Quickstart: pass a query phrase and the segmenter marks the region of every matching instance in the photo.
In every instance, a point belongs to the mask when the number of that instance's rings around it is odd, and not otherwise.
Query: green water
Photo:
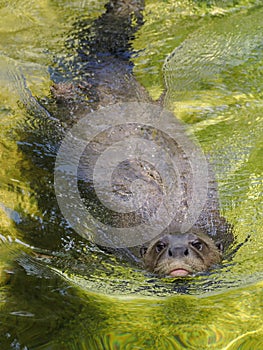
[[[45,97],[50,95],[51,80],[49,70],[56,57],[63,57],[65,50],[65,42],[76,19],[84,15],[94,20],[103,12],[104,1],[0,1],[0,97],[0,232],[1,236],[0,275],[0,349],[248,349],[263,349],[263,337],[263,281],[262,192],[263,188],[262,149],[263,104],[262,99],[263,75],[263,46],[262,27],[263,9],[261,1],[147,1],[144,13],[145,24],[136,35],[134,46],[140,53],[134,59],[136,77],[147,89],[153,98],[158,98],[168,85],[164,105],[174,110],[178,118],[187,123],[189,132],[195,134],[214,167],[218,182],[222,212],[234,228],[235,246],[245,242],[231,259],[226,259],[221,267],[208,274],[175,281],[170,279],[158,279],[146,273],[141,268],[119,259],[82,240],[64,223],[51,191],[53,178],[52,163],[56,153],[55,143],[59,136],[55,120],[50,120],[34,101],[29,102],[33,112],[29,113],[22,104],[28,101],[29,90],[45,104]],[[41,259],[34,256],[35,248],[45,254]]]

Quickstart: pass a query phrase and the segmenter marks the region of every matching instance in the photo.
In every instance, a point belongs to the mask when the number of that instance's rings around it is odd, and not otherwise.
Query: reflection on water
[[[15,10],[11,4],[1,10],[2,17],[6,18],[6,25],[1,28],[1,55],[0,156],[0,225],[1,229],[0,284],[0,309],[1,349],[62,349],[249,349],[262,349],[262,281],[263,259],[262,220],[262,59],[262,8],[257,1],[245,2],[214,2],[217,6],[196,5],[189,8],[178,0],[171,5],[164,4],[161,13],[159,3],[149,2],[145,8],[146,20],[135,40],[136,49],[143,50],[135,59],[137,76],[154,96],[159,96],[164,88],[153,72],[160,72],[166,56],[177,47],[165,65],[164,74],[168,89],[165,102],[175,110],[178,117],[188,123],[190,133],[195,133],[214,166],[218,180],[223,213],[233,225],[237,245],[248,239],[231,258],[208,273],[181,280],[159,279],[147,273],[124,255],[115,256],[78,237],[67,224],[60,213],[53,191],[53,167],[58,145],[63,134],[64,125],[53,114],[43,113],[40,105],[45,106],[51,85],[48,72],[54,57],[61,56],[65,49],[63,38],[77,17],[87,12],[90,19],[96,18],[103,10],[103,2],[50,2],[33,2],[30,10],[26,1],[21,1]],[[23,82],[24,78],[33,95],[41,97],[39,102],[31,99],[28,103],[35,106],[30,114],[19,101],[30,98]]]
[[[215,19],[193,32],[180,46],[175,49],[167,59],[164,65],[165,78],[168,86],[167,103],[174,105],[174,108],[182,108],[182,104],[187,104],[188,113],[191,112],[191,107],[198,109],[199,103],[203,108],[203,113],[207,110],[211,113],[216,108],[220,114],[233,104],[244,104],[244,102],[253,102],[253,99],[262,97],[262,80],[260,79],[261,65],[263,57],[262,50],[262,40],[261,33],[263,25],[261,20],[263,11],[259,7],[256,11],[252,11],[241,17],[240,14]]]

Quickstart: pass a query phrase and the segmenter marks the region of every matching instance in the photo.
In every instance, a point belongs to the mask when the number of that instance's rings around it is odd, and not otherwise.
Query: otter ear
[[[215,242],[215,244],[216,246],[220,252],[223,252],[224,248],[223,243],[220,241],[219,241]]]
[[[147,247],[143,245],[140,249],[141,258],[142,257],[146,254],[148,248]]]

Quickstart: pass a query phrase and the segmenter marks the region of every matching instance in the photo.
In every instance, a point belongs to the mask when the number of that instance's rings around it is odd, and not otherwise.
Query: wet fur
[[[56,115],[69,125],[77,119],[91,111],[114,103],[135,101],[152,102],[146,90],[136,80],[133,74],[133,64],[131,60],[133,52],[131,44],[136,32],[143,24],[142,11],[144,7],[144,1],[138,0],[130,1],[117,0],[106,3],[106,11],[90,25],[85,26],[85,20],[75,24],[75,28],[78,47],[72,46],[73,56],[73,64],[69,67],[70,75],[60,68],[66,64],[58,64],[56,69],[60,74],[54,74],[54,84],[52,92]],[[171,268],[178,266],[185,266],[190,272],[203,271],[220,261],[222,256],[221,251],[214,242],[221,242],[225,248],[232,242],[233,238],[230,226],[224,218],[220,215],[217,194],[217,186],[211,170],[206,204],[193,228],[207,243],[210,252],[201,258],[196,255],[179,262],[174,259],[159,260],[153,253],[156,239],[148,243],[143,259],[146,269],[158,274],[167,274]],[[114,215],[110,218],[116,226],[123,227],[133,226],[135,222],[140,222],[140,214],[133,213],[129,215],[116,217]],[[85,190],[90,201],[89,205],[98,205],[92,184]],[[102,148],[108,143],[111,136],[105,132],[98,140]],[[172,224],[160,235],[180,235]],[[131,182],[137,173],[138,165],[131,164],[129,177]],[[125,196],[128,186],[123,182],[120,189]],[[156,204],[161,191],[158,189],[152,203]],[[166,140],[162,140],[163,147],[173,148]],[[151,171],[142,173],[143,177],[151,176]],[[158,176],[154,176],[157,180],[157,186],[161,188]],[[118,174],[119,178],[124,175],[121,168]],[[91,143],[90,152],[91,156],[94,151]],[[120,130],[121,134],[130,130]],[[101,212],[105,215],[105,209]]]

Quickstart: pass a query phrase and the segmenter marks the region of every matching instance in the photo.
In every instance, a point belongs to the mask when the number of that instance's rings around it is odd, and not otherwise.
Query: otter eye
[[[203,249],[203,244],[198,240],[191,242],[191,245],[195,248],[200,251]]]
[[[166,244],[162,242],[159,242],[157,243],[155,248],[157,253],[161,252],[166,246]]]

